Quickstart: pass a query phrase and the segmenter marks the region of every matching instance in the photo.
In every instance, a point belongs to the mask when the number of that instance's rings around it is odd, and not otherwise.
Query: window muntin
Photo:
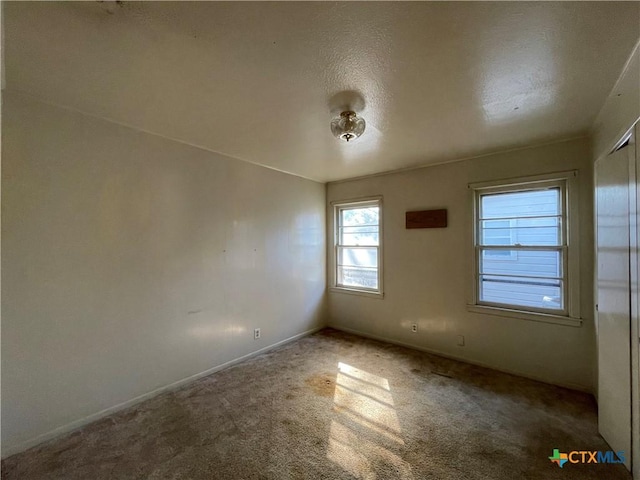
[[[477,207],[476,244],[476,303],[480,305],[497,306],[566,315],[568,311],[566,204],[566,186],[563,180],[532,184],[521,184],[506,188],[500,187],[478,190],[476,196]]]
[[[335,205],[336,229],[335,256],[335,287],[377,293],[381,293],[380,266],[380,248],[381,206],[379,200],[374,200]]]

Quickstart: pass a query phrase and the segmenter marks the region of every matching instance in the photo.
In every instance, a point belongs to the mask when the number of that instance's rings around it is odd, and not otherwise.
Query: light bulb
[[[351,111],[343,111],[340,115],[331,122],[331,131],[335,137],[349,142],[361,136],[365,130],[366,124],[363,118],[357,116],[355,112]]]

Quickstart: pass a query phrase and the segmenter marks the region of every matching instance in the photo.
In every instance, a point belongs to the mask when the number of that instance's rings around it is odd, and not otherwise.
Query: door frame
[[[630,186],[629,190],[630,200],[630,261],[631,339],[631,439],[632,474],[635,479],[640,479],[640,215],[640,147],[637,142],[640,137],[640,123],[636,123],[629,144],[633,149],[633,156],[630,160]]]

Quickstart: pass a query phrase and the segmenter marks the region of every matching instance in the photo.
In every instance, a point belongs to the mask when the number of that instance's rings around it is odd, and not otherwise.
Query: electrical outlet
[[[460,346],[465,346],[465,339],[463,335],[458,335],[457,338],[457,345]]]
[[[254,328],[254,339],[259,339],[261,336],[261,330],[260,328],[256,328],[255,330]]]
[[[411,328],[412,332],[417,333],[418,329],[418,325],[413,323]]]

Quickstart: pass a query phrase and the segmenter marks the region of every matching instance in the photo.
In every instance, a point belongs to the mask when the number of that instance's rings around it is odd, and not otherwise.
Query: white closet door
[[[614,451],[624,451],[627,469],[631,466],[631,368],[630,345],[631,332],[630,315],[630,260],[629,171],[629,148],[623,148],[596,163],[597,281],[597,301],[598,305],[597,326],[598,350],[598,411],[599,431]]]
[[[632,138],[629,146],[631,150],[630,175],[630,189],[631,251],[631,277],[631,350],[632,374],[631,378],[632,418],[632,460],[633,478],[640,480],[640,187],[640,148],[637,143],[640,136],[640,124],[636,124],[635,134]]]

